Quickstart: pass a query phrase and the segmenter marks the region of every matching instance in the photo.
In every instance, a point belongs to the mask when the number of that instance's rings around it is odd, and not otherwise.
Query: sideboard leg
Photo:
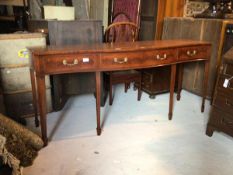
[[[45,146],[48,144],[47,131],[47,127],[46,108],[46,94],[45,79],[45,75],[36,75],[37,84],[38,96],[38,101],[40,117],[41,130],[42,136],[43,141]]]
[[[203,86],[202,101],[201,112],[204,112],[205,106],[205,102],[206,96],[208,85],[208,81],[209,67],[209,60],[205,61],[204,76]]]
[[[31,83],[32,90],[33,106],[35,118],[35,124],[37,128],[39,125],[38,113],[37,98],[36,82],[35,77],[35,73],[33,69],[30,69],[30,73]]]
[[[181,94],[182,87],[183,77],[183,64],[179,64],[178,67],[179,65],[178,76],[178,81],[177,96],[177,100],[179,101],[181,97],[180,93]]]
[[[101,133],[100,117],[100,109],[101,97],[100,99],[101,93],[101,79],[100,72],[97,72],[95,73],[96,77],[96,112],[97,122],[97,126],[96,131],[97,129],[97,135],[100,135]]]
[[[168,115],[170,121],[172,119],[173,111],[173,102],[174,90],[175,86],[176,70],[176,64],[175,64],[171,66],[171,72],[170,87],[170,92],[169,107],[169,113]]]

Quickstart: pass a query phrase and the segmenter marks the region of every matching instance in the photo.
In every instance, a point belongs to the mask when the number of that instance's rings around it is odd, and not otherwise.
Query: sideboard
[[[101,135],[100,107],[101,95],[101,72],[108,71],[136,69],[141,69],[165,66],[171,66],[170,85],[170,90],[169,111],[168,115],[170,120],[172,119],[173,103],[173,98],[176,75],[176,70],[177,64],[183,64],[181,63],[200,61],[204,62],[203,98],[202,102],[201,111],[203,112],[206,95],[211,47],[210,43],[201,41],[181,40],[164,40],[160,41],[140,41],[132,43],[111,43],[109,44],[105,43],[84,45],[68,46],[53,46],[41,48],[32,48],[30,49],[32,56],[31,58],[30,69],[32,80],[32,86],[34,94],[34,103],[36,108],[38,102],[41,126],[42,138],[46,146],[48,142],[47,137],[46,106],[45,83],[45,75],[51,75],[80,72],[95,72],[96,102],[96,110],[97,130],[97,134]],[[179,70],[178,81],[178,101],[180,98],[180,94],[182,86],[182,70]]]

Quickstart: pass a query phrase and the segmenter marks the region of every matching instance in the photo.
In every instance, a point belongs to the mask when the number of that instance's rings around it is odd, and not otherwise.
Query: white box
[[[75,20],[75,11],[74,7],[58,6],[43,6],[44,10],[44,19],[49,19],[66,20]]]

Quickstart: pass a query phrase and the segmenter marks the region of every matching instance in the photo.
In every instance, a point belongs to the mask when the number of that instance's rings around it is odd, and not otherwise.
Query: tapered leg
[[[32,90],[33,104],[35,119],[35,124],[37,128],[39,125],[38,113],[37,100],[37,96],[36,85],[35,74],[34,70],[30,69],[31,84]]]
[[[170,92],[169,107],[169,113],[168,115],[170,121],[172,119],[173,111],[173,98],[175,85],[176,71],[176,64],[175,64],[171,66],[171,72],[170,87]]]
[[[177,100],[179,101],[181,96],[181,94],[180,96],[182,88],[183,76],[183,64],[179,64],[178,77],[178,81],[177,96]]]
[[[123,84],[125,85],[125,94],[127,92],[128,88],[128,84],[127,83]]]
[[[100,117],[100,109],[101,97],[100,99],[101,95],[101,86],[100,82],[101,84],[101,79],[100,72],[96,72],[95,75],[96,73],[96,112],[97,122],[97,126],[96,131],[97,129],[97,135],[100,135],[101,133]]]
[[[205,102],[208,85],[208,81],[209,69],[209,60],[208,60],[206,61],[205,61],[204,76],[203,86],[202,101],[201,112],[204,112],[205,106]]]
[[[140,75],[140,79],[138,83],[138,99],[136,100],[140,101],[141,99],[141,93],[142,95],[141,88],[141,84],[142,84],[141,80],[141,76]]]
[[[113,97],[112,92],[113,86],[111,81],[110,79],[109,92],[109,105],[112,105],[113,101]]]
[[[45,80],[45,76],[43,75],[37,75],[36,78],[37,82],[38,98],[39,111],[40,115],[40,120],[41,128],[42,138],[46,147],[47,143],[48,145],[47,131],[47,127],[46,110],[47,112],[46,107],[46,93]]]

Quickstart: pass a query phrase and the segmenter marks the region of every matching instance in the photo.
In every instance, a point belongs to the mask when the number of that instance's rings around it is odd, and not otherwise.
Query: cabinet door
[[[141,21],[140,27],[139,38],[141,40],[154,40],[155,36],[156,26],[157,10],[158,6],[158,0],[143,0],[141,3],[141,13],[140,17]]]

